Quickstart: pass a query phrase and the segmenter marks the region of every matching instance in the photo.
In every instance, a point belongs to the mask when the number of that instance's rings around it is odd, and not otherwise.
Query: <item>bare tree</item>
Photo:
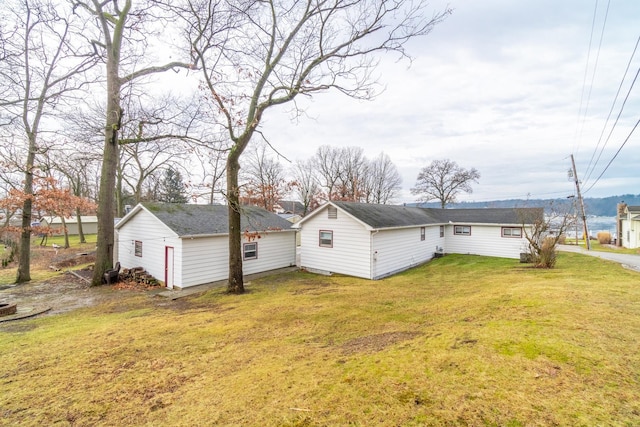
[[[23,166],[24,180],[22,191],[26,196],[22,208],[22,223],[20,241],[19,262],[16,283],[30,281],[30,241],[33,203],[34,175],[37,169],[37,156],[46,150],[41,136],[45,129],[55,130],[55,123],[47,118],[57,113],[71,97],[87,83],[85,74],[96,62],[97,58],[89,48],[78,41],[83,38],[85,22],[77,17],[68,5],[46,0],[9,0],[2,4],[7,16],[0,29],[0,123],[5,127],[11,127],[27,145]]]
[[[448,14],[449,10],[426,17],[423,2],[377,0],[365,1],[337,0],[332,2],[311,0],[295,2],[278,2],[271,0],[256,2],[228,2],[224,0],[184,0],[182,13],[188,27],[187,35],[197,66],[202,70],[203,86],[215,109],[222,117],[231,144],[227,159],[227,200],[229,208],[229,292],[244,293],[242,268],[239,189],[240,158],[262,122],[265,111],[275,106],[290,103],[299,95],[310,95],[334,88],[354,98],[369,99],[374,95],[375,82],[371,74],[376,65],[375,54],[379,52],[393,52],[406,57],[405,44],[412,38],[427,34]]]
[[[554,268],[557,258],[557,246],[560,240],[565,236],[565,232],[574,224],[575,218],[572,212],[573,207],[569,204],[560,204],[551,202],[547,209],[524,208],[518,209],[518,215],[521,219],[523,226],[524,236],[528,243],[528,261],[532,262],[536,267],[543,268]],[[531,224],[530,228],[526,224]]]
[[[332,200],[355,201],[361,201],[363,188],[366,178],[367,160],[363,153],[365,151],[360,147],[349,146],[340,148],[338,152],[338,157],[340,161],[339,165],[337,186],[335,192],[331,198]]]
[[[64,148],[50,149],[45,156],[45,160],[48,171],[57,171],[58,175],[54,176],[62,186],[66,184],[72,195],[79,198],[90,200],[95,193],[95,188],[92,188],[93,184],[91,177],[96,171],[100,161],[99,155],[90,151],[83,152],[79,152],[75,150],[70,151]],[[83,211],[79,204],[75,210],[79,239],[81,243],[86,243],[82,220],[82,214],[93,214],[93,212]],[[65,247],[68,247],[68,237],[65,231]],[[72,146],[72,144],[64,144],[63,147],[68,146]]]
[[[107,83],[106,118],[104,130],[104,144],[99,195],[97,250],[92,285],[100,285],[105,271],[111,268],[113,263],[114,231],[114,208],[116,176],[119,156],[119,132],[122,125],[123,113],[121,102],[123,88],[129,84],[154,74],[177,68],[191,68],[190,64],[174,61],[159,65],[154,65],[145,60],[145,65],[141,65],[150,36],[161,37],[166,28],[154,30],[144,24],[153,21],[157,26],[157,21],[164,24],[168,22],[160,17],[150,15],[154,9],[151,3],[141,0],[134,9],[132,0],[72,0],[76,8],[83,9],[96,19],[99,30],[98,40],[93,41],[94,47],[102,56],[106,66],[105,74]],[[126,71],[121,76],[121,67],[126,64]],[[136,41],[135,35],[141,36]],[[130,61],[122,63],[125,58]]]
[[[373,160],[368,162],[363,185],[365,186],[362,191],[365,202],[370,203],[386,204],[392,201],[396,196],[401,187],[402,179],[395,165],[386,153],[381,153],[378,157]]]
[[[335,196],[341,172],[340,149],[326,145],[323,145],[318,148],[314,156],[311,160],[313,166],[316,174],[318,183],[323,190],[325,200],[331,200]]]
[[[192,199],[196,201],[203,200],[210,204],[214,204],[218,200],[223,200],[224,178],[226,174],[225,163],[227,152],[222,146],[221,142],[211,142],[208,146],[202,145],[194,147],[190,153],[190,162],[195,165],[199,165],[201,170],[200,173],[191,173],[192,179],[197,179],[197,182],[191,184]]]
[[[246,164],[244,171],[244,182],[241,186],[241,198],[248,204],[260,206],[269,211],[273,211],[275,205],[284,195],[288,189],[287,182],[285,178],[284,169],[280,162],[267,154],[267,147],[264,143],[249,151],[244,159]]]
[[[316,208],[319,204],[320,196],[320,188],[315,177],[312,160],[308,160],[304,161],[297,161],[294,165],[291,173],[293,178],[292,188],[304,207],[302,214],[303,217],[309,212]]]
[[[455,162],[448,159],[443,160],[435,160],[428,166],[423,168],[418,175],[415,187],[411,189],[411,193],[419,196],[421,201],[439,200],[443,209],[450,203],[454,203],[459,192],[472,193],[473,191],[471,185],[472,181],[477,183],[480,177],[480,173],[474,168],[467,170],[461,167]]]

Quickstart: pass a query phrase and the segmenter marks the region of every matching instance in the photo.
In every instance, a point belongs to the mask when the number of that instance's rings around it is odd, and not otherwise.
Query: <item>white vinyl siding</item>
[[[526,251],[526,239],[513,238],[507,239],[502,237],[502,225],[483,225],[475,224],[471,226],[472,231],[470,235],[458,235],[454,234],[454,226],[448,226],[445,234],[446,238],[445,249],[445,253],[470,254],[510,258],[519,258],[519,254]]]
[[[445,240],[439,237],[439,227],[425,227],[425,239],[421,240],[421,232],[420,227],[401,229],[385,230],[372,233],[374,255],[372,279],[377,279],[407,269],[425,262],[429,260],[433,257],[437,247],[442,247]]]
[[[249,261],[243,263],[243,274],[251,274],[287,267],[294,266],[296,261],[296,233],[293,231],[273,232],[261,233],[261,237],[258,241],[259,250],[257,259]]]
[[[184,258],[183,265],[185,273],[181,287],[187,287],[227,279],[228,275],[228,236],[223,236],[188,239],[184,239]],[[261,233],[258,241],[259,253],[258,258],[243,261],[243,274],[252,274],[295,265],[295,232],[275,232]],[[256,243],[244,239],[242,243]]]
[[[118,236],[117,241],[118,247],[117,254],[122,268],[142,267],[157,280],[164,281],[165,268],[165,246],[174,246],[174,254],[176,286],[180,286],[178,279],[179,275],[178,260],[180,252],[180,241],[175,234],[156,218],[141,210],[137,215],[130,219],[123,227],[118,229]],[[135,256],[136,240],[142,243],[142,256]]]
[[[117,229],[118,237],[118,258],[123,268],[142,267],[159,281],[165,281],[165,246],[174,247],[174,288],[184,288],[228,279],[228,236],[224,235],[181,239],[153,215],[143,209]],[[243,262],[243,274],[252,274],[295,265],[295,230],[260,233],[258,258]],[[141,241],[143,246],[142,257],[135,257],[135,240]],[[247,239],[243,237],[243,243],[250,243]]]
[[[361,224],[342,211],[337,214],[337,219],[328,219],[327,207],[323,207],[324,212],[320,212],[303,224],[301,235],[301,250],[300,263],[302,268],[309,268],[315,270],[345,274],[365,278],[371,278],[371,257],[370,232]],[[319,231],[333,231],[333,247],[319,247]]]
[[[623,247],[628,248],[636,248],[640,247],[640,221],[632,219],[628,219],[624,218],[621,222],[621,236],[617,236],[622,239],[621,243]]]

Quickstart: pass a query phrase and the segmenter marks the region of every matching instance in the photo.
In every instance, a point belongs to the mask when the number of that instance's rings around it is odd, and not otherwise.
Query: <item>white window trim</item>
[[[251,260],[258,259],[258,243],[256,242],[251,242],[247,243],[243,243],[243,260]],[[249,245],[254,245],[255,249],[247,251],[247,246],[251,246]],[[252,252],[256,255],[248,257],[247,252],[252,253]]]
[[[523,232],[522,227],[502,227],[501,230],[501,237],[506,238],[522,238],[523,236]],[[511,234],[513,230],[518,230],[520,234],[516,235]],[[509,234],[504,233],[506,232],[507,230]]]
[[[465,225],[455,225],[454,228],[454,235],[463,236],[470,236],[471,234],[471,226]],[[460,231],[462,232],[458,232],[458,229],[462,230]],[[468,229],[468,232],[465,232],[466,229]]]
[[[329,248],[333,248],[333,231],[331,230],[319,230],[319,246],[322,247]],[[330,235],[330,244],[323,244],[322,234],[324,233],[329,233]],[[329,239],[325,239],[323,240],[327,240]]]

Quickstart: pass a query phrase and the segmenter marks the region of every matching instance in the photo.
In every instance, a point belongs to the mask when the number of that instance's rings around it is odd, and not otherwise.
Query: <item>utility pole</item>
[[[573,154],[571,154],[571,158],[573,173],[574,180],[577,192],[578,199],[580,204],[582,214],[582,218],[584,226],[584,233],[586,241],[586,246],[587,250],[591,249],[590,241],[585,211],[583,197],[582,199],[579,183],[578,176],[576,168]]]

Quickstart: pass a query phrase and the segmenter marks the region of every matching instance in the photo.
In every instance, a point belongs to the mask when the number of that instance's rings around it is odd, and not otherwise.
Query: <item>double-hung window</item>
[[[142,241],[135,240],[137,241],[134,242],[134,255],[137,257],[142,257]]]
[[[515,238],[521,238],[522,236],[522,228],[520,227],[502,227],[502,237]]]
[[[457,235],[463,235],[467,236],[471,235],[471,226],[457,225],[455,226],[454,227],[454,234]]]
[[[244,243],[243,246],[243,258],[244,260],[248,260],[257,259],[258,255],[257,254],[257,242],[252,242],[248,243]]]
[[[319,246],[322,247],[327,247],[332,248],[333,246],[333,231],[321,230],[319,232]]]

